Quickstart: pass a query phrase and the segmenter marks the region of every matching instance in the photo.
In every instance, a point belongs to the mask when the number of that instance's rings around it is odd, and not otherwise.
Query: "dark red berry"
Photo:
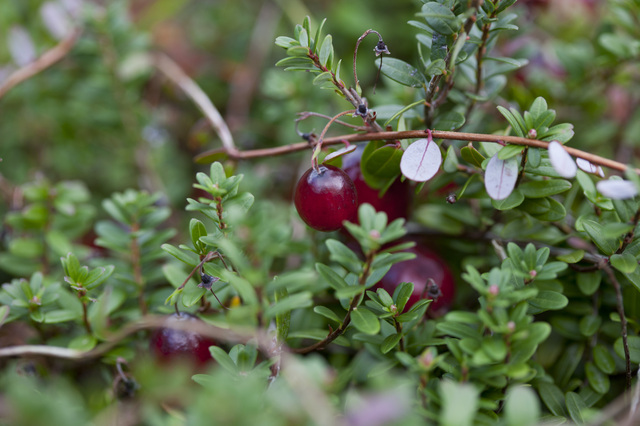
[[[405,250],[416,254],[414,259],[394,264],[389,271],[375,287],[382,288],[392,295],[398,285],[404,282],[413,282],[414,290],[405,307],[405,312],[419,300],[423,298],[430,299],[435,299],[428,308],[428,315],[437,316],[447,312],[452,303],[455,295],[455,282],[452,274],[446,263],[435,253],[418,242],[415,247]]]
[[[217,344],[211,339],[194,332],[182,330],[167,327],[165,328],[157,328],[152,332],[150,346],[152,351],[160,361],[171,361],[180,359],[190,361],[196,364],[201,365],[212,360],[209,347]],[[177,324],[194,324],[201,321],[194,315],[187,313],[171,314],[166,321],[166,325]]]
[[[303,221],[316,230],[328,232],[340,229],[344,220],[354,221],[357,215],[357,196],[354,184],[349,176],[339,168],[329,165],[320,165],[317,171],[314,167],[306,171],[300,179],[296,187],[294,200],[296,208]]]
[[[358,198],[358,205],[366,203],[371,204],[377,211],[386,213],[388,218],[388,222],[401,218],[407,219],[410,211],[413,190],[408,182],[402,182],[399,177],[384,194],[381,198],[379,195],[381,191],[369,187],[365,181],[361,171],[361,159],[364,146],[360,146],[353,152],[343,156],[343,169],[347,173],[354,183]]]

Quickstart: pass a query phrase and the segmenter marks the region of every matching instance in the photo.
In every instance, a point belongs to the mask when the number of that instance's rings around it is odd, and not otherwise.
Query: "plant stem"
[[[477,142],[508,143],[518,145],[547,149],[550,142],[513,136],[460,132],[432,130],[433,139],[458,140]],[[240,160],[276,156],[302,151],[312,148],[308,142],[302,142],[285,146],[270,148],[241,151],[236,150],[228,151],[224,148],[207,151],[197,156],[196,161],[206,163],[209,157],[225,154],[230,158]],[[348,134],[324,139],[322,144],[326,146],[342,143],[346,141],[351,142],[362,142],[374,140],[398,140],[423,138],[426,134],[426,130],[410,130],[408,131],[388,131]],[[565,150],[572,156],[584,159],[593,164],[623,172],[628,169],[628,165],[574,148],[564,146]],[[640,169],[634,169],[639,175]]]
[[[84,301],[82,301],[83,313],[83,321],[85,328],[90,335],[93,335],[92,327],[91,326],[88,318],[88,314],[87,303]]]
[[[630,360],[630,353],[628,339],[627,321],[624,310],[622,293],[620,284],[617,279],[613,270],[608,263],[602,262],[602,268],[609,278],[616,292],[616,304],[618,313],[620,317],[623,347],[625,356],[626,384],[626,388],[627,390],[631,389],[631,384],[632,378]]]
[[[323,349],[345,332],[351,321],[351,314],[360,304],[364,297],[365,291],[355,296],[352,300],[345,316],[341,324],[337,329],[330,332],[324,339],[306,347],[294,349],[292,349],[292,352],[300,354],[305,354],[317,350]],[[359,279],[359,284],[364,285],[370,273],[371,264],[375,258],[375,252],[368,253],[362,273]]]

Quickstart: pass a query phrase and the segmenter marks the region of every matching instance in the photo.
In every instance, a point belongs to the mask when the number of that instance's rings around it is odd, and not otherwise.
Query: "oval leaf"
[[[377,334],[380,330],[380,323],[378,319],[374,313],[369,310],[365,308],[359,307],[361,308],[354,309],[351,314],[351,318],[355,327],[360,331],[367,334]]]
[[[511,194],[515,187],[518,174],[518,162],[514,157],[507,160],[500,160],[496,153],[489,161],[485,173],[485,187],[488,194],[493,200],[504,200]]]
[[[610,262],[612,266],[621,272],[626,273],[633,273],[636,269],[638,265],[638,262],[634,256],[629,253],[623,253],[621,254],[613,254],[610,258]]]
[[[401,171],[408,179],[420,182],[425,182],[432,178],[439,170],[442,160],[442,156],[438,145],[434,142],[427,139],[419,139],[410,145],[405,152],[402,157],[400,164]]]
[[[350,145],[345,147],[344,147],[333,152],[329,154],[325,157],[324,162],[327,162],[333,159],[347,154],[352,152],[356,150],[357,146],[355,145]]]
[[[636,186],[631,181],[621,180],[610,180],[599,181],[596,185],[597,190],[606,197],[616,200],[620,200],[629,199],[635,197],[638,193]]]
[[[598,166],[595,165],[584,159],[580,158],[576,158],[576,163],[579,168],[584,171],[591,174],[595,174],[599,176],[604,178],[604,173],[602,167]]]
[[[557,173],[564,178],[574,178],[577,172],[577,167],[576,163],[573,159],[560,143],[556,141],[550,141],[548,148],[550,162]]]

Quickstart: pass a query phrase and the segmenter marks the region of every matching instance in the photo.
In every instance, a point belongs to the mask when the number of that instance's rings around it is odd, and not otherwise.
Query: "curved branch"
[[[199,86],[180,68],[178,64],[166,55],[159,54],[154,57],[154,63],[157,68],[186,94],[197,106],[209,121],[220,138],[224,149],[231,155],[237,151],[232,135],[226,123],[217,109],[211,100]]]
[[[34,61],[19,69],[12,73],[5,81],[0,84],[0,99],[9,91],[16,86],[53,65],[66,56],[71,50],[79,38],[81,32],[80,28],[73,31],[54,47],[47,51]]]
[[[302,142],[285,146],[270,148],[241,151],[236,150],[230,152],[224,149],[217,149],[204,152],[197,156],[194,160],[204,163],[209,162],[213,158],[226,155],[230,158],[239,160],[284,155],[313,148],[308,142]],[[460,140],[475,142],[510,143],[510,144],[547,149],[550,142],[512,136],[432,130],[433,139]],[[412,130],[408,131],[391,131],[360,133],[338,136],[324,139],[323,144],[327,146],[346,142],[361,142],[375,140],[396,140],[422,138],[426,135],[426,130]],[[567,152],[572,156],[586,160],[593,164],[598,165],[622,172],[628,169],[628,165],[581,150],[563,145]],[[640,169],[634,169],[639,175]]]

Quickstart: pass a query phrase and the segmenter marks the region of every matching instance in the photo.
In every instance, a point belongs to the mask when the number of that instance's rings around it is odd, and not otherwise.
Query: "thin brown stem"
[[[53,65],[65,57],[71,50],[79,38],[81,30],[77,29],[72,32],[53,48],[47,51],[34,61],[12,73],[0,86],[0,98],[2,98],[9,90]]]
[[[433,139],[461,140],[476,142],[508,143],[518,145],[547,149],[550,142],[513,136],[432,130]],[[226,153],[229,158],[240,160],[283,155],[306,150],[312,147],[306,142],[271,148],[228,152],[224,148],[207,151],[197,156],[195,161],[202,162],[207,162],[209,157],[218,156],[222,153]],[[410,130],[408,131],[386,131],[350,134],[327,138],[322,141],[325,146],[348,142],[362,142],[374,140],[398,140],[423,138],[426,134],[425,130]],[[574,148],[564,146],[565,150],[572,156],[584,159],[593,164],[623,172],[628,169],[628,165]],[[639,175],[640,169],[634,169]]]
[[[181,69],[177,63],[167,56],[162,54],[159,54],[154,57],[154,61],[157,68],[176,85],[181,88],[186,95],[193,101],[209,121],[220,138],[222,144],[227,151],[231,153],[237,150],[231,133],[226,123],[217,109],[211,100],[199,86]]]

